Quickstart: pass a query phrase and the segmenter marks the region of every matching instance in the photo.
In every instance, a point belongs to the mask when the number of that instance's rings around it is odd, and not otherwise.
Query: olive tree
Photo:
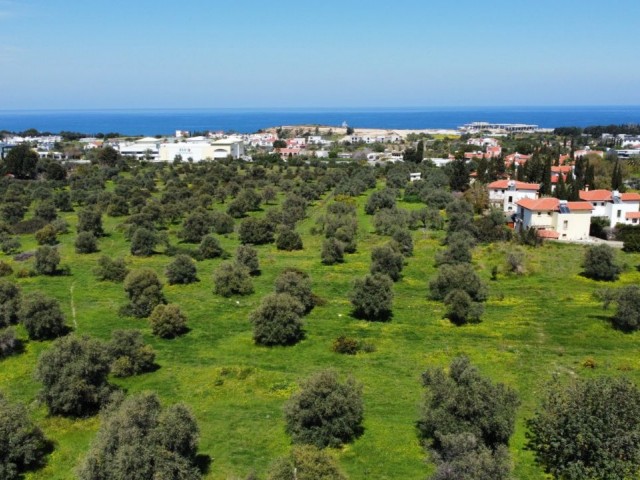
[[[195,263],[188,255],[177,255],[172,263],[167,266],[166,271],[167,278],[170,285],[179,284],[187,284],[199,281],[198,280],[197,275],[197,271]]]
[[[586,251],[583,262],[584,274],[587,277],[596,280],[613,281],[617,279],[622,269],[616,262],[614,249],[605,244],[589,246]]]
[[[312,445],[294,445],[289,454],[279,458],[270,466],[267,478],[269,480],[346,480],[347,478],[340,469],[336,461],[328,452]]]
[[[227,297],[234,295],[247,295],[253,293],[253,286],[248,268],[236,262],[222,262],[214,273],[214,293]]]
[[[40,467],[49,448],[48,442],[40,428],[32,423],[26,409],[22,404],[15,404],[8,401],[0,391],[0,477],[4,480],[19,480],[26,471]]]
[[[56,338],[66,333],[67,329],[64,316],[61,309],[58,301],[39,292],[32,292],[25,295],[20,308],[19,315],[21,322],[27,331],[30,339],[37,340],[43,340]]]
[[[21,303],[21,290],[19,286],[7,280],[0,280],[0,327],[8,326],[17,323],[19,320],[19,311]]]
[[[286,431],[292,438],[293,443],[314,445],[319,448],[330,447],[338,447],[353,440],[362,432],[362,424],[364,409],[362,397],[362,386],[351,377],[342,383],[336,372],[331,370],[325,370],[317,373],[302,382],[300,390],[291,397],[285,405],[285,413]]]
[[[402,270],[404,266],[404,256],[391,245],[387,244],[373,249],[371,255],[371,262],[370,270],[372,274],[387,274],[394,282],[400,279]]]
[[[281,345],[291,345],[296,343],[304,337],[303,324],[300,318],[304,312],[304,307],[298,300],[288,293],[274,293],[263,298],[258,308],[250,314],[250,320],[253,325],[253,337],[256,344],[268,346]]]
[[[557,380],[550,384],[536,413],[527,423],[529,429],[527,447],[535,452],[537,462],[556,479],[574,480],[591,478],[608,479],[618,479],[637,478],[640,473],[640,389],[628,380],[623,378],[602,377],[593,379],[573,380],[564,386]]]
[[[166,305],[160,304],[154,308],[149,318],[149,322],[151,326],[153,334],[159,337],[168,339],[177,337],[187,331],[187,318],[181,310],[179,306],[175,304],[170,304]]]
[[[158,305],[166,303],[162,290],[162,284],[154,270],[147,268],[141,268],[130,272],[126,277],[124,281],[124,289],[128,296],[130,301],[123,311],[123,312],[140,318],[149,316],[154,308]]]
[[[617,293],[615,300],[617,308],[613,318],[613,324],[618,328],[625,331],[634,331],[640,329],[640,288],[636,285],[632,285],[621,288]]]
[[[135,480],[154,479],[197,480],[202,477],[196,461],[198,447],[199,431],[196,420],[188,407],[183,404],[176,404],[163,409],[155,393],[141,393],[125,398],[121,396],[104,411],[101,426],[86,456],[81,463],[77,471],[79,480],[117,480],[125,478]]]
[[[57,249],[47,245],[39,247],[36,251],[34,268],[38,274],[47,275],[54,275],[58,272],[58,268],[60,261],[60,255]]]
[[[311,311],[316,303],[316,298],[311,290],[312,284],[311,279],[307,273],[291,268],[289,268],[282,271],[275,281],[275,289],[276,293],[287,293],[299,301],[303,305],[305,313]]]
[[[511,388],[501,383],[495,384],[489,379],[481,375],[477,368],[473,366],[467,357],[462,356],[453,359],[447,372],[439,368],[430,369],[422,374],[423,385],[427,388],[418,425],[419,435],[425,444],[441,452],[446,445],[443,440],[446,435],[468,433],[473,435],[488,448],[494,449],[501,445],[506,446],[514,430],[517,407],[520,403],[516,392]]]
[[[41,400],[47,405],[50,414],[81,417],[95,413],[108,398],[112,389],[107,380],[110,369],[111,360],[104,345],[99,341],[86,336],[69,335],[56,340],[49,349],[44,351],[39,357],[35,373],[35,378],[43,384],[39,395]]]
[[[381,274],[366,275],[363,279],[356,279],[350,296],[350,300],[354,308],[354,315],[359,318],[377,321],[383,321],[387,320],[391,317],[393,297],[393,292],[392,290],[393,282],[387,275]]]
[[[343,263],[344,259],[344,248],[342,243],[335,238],[331,237],[324,240],[322,245],[321,252],[321,262],[326,265],[333,265],[337,263]]]
[[[253,247],[249,245],[239,245],[236,251],[236,263],[240,264],[249,269],[250,275],[256,275],[260,273],[259,259],[257,250]]]
[[[150,371],[154,368],[155,363],[155,353],[152,347],[145,344],[141,332],[137,330],[113,330],[110,341],[107,345],[107,351],[112,360],[111,369],[112,374],[117,377],[126,377]]]

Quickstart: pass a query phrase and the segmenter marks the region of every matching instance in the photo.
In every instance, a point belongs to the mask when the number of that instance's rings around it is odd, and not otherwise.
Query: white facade
[[[538,230],[539,237],[546,238],[551,238],[568,241],[583,241],[589,239],[592,206],[587,202],[571,202],[563,201],[553,198],[542,198],[537,200],[531,199],[524,199],[518,202],[515,220],[515,229],[520,230],[531,228]]]
[[[525,198],[538,199],[539,185],[511,180],[498,180],[488,185],[489,195],[489,203],[496,208],[500,208],[505,212],[515,212],[517,209],[517,202]]]
[[[621,193],[617,191],[599,190],[593,190],[591,191],[580,191],[579,193],[581,200],[589,202],[593,206],[592,216],[597,217],[603,217],[608,219],[609,227],[613,228],[617,223],[634,225],[637,224],[633,222],[635,214],[640,211],[640,194],[634,193]]]

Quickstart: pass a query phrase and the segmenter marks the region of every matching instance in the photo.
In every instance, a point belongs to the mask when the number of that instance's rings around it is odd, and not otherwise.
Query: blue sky
[[[182,2],[159,0],[0,0],[0,109],[310,107],[557,105],[640,105],[637,20],[640,16],[640,0],[612,0],[605,2],[591,0],[485,1],[369,1],[353,0],[313,2],[282,0],[271,2],[246,0],[222,1],[187,0]]]

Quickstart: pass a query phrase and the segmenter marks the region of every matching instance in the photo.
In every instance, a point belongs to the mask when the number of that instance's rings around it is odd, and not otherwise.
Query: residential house
[[[510,165],[520,166],[525,164],[531,157],[531,155],[526,155],[517,152],[506,156],[504,160],[506,168],[512,166]]]
[[[589,202],[593,208],[592,216],[607,218],[610,227],[613,228],[617,223],[632,225],[638,224],[637,220],[638,218],[637,214],[640,210],[640,194],[636,193],[621,193],[618,191],[601,190],[584,190],[579,192],[579,196],[581,200]]]
[[[538,199],[540,186],[539,184],[522,182],[511,180],[499,180],[493,182],[488,185],[489,195],[489,202],[491,206],[502,209],[505,212],[515,212],[517,209],[517,202],[525,198],[534,199]]]
[[[588,240],[591,220],[592,205],[586,201],[570,202],[553,198],[544,198],[534,199],[526,198],[517,202],[517,210],[515,218],[515,227],[518,231],[530,228],[537,229],[538,237],[570,241]]]

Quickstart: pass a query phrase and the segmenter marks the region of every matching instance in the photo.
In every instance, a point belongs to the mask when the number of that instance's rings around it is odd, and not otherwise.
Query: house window
[[[541,212],[537,212],[537,215],[540,216],[541,214]]]
[[[563,229],[566,230],[568,229],[568,220],[564,220],[563,223]]]
[[[622,212],[621,210],[617,210],[616,213],[617,218],[621,218],[621,214]]]
[[[512,203],[513,202],[513,198],[514,197],[510,196],[508,198],[508,203]]]

